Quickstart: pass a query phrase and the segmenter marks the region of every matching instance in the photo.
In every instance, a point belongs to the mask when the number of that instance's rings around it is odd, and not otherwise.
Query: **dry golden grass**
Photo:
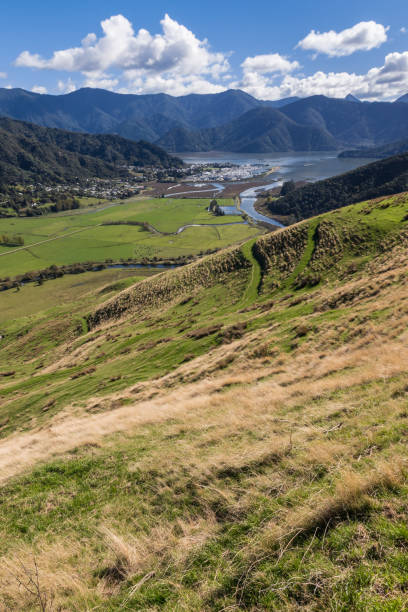
[[[339,390],[377,380],[385,380],[407,371],[408,357],[407,333],[398,339],[385,343],[383,338],[376,338],[367,346],[352,345],[342,346],[326,355],[323,360],[318,353],[301,352],[291,358],[287,356],[280,367],[282,372],[254,385],[254,381],[270,376],[271,367],[269,363],[265,366],[255,362],[247,371],[242,371],[242,363],[236,366],[229,373],[187,384],[169,391],[167,387],[167,377],[157,383],[158,396],[151,400],[136,402],[105,413],[72,416],[78,409],[69,407],[42,428],[25,433],[15,433],[0,442],[0,483],[42,461],[82,445],[100,443],[104,437],[116,432],[130,431],[147,423],[162,422],[171,417],[185,415],[186,419],[205,420],[209,409],[219,410],[218,419],[220,425],[237,419],[247,426],[252,419],[254,423],[259,416],[272,414],[284,404],[288,409],[301,398],[304,403]],[[130,389],[129,394],[123,393],[111,395],[110,401],[114,404],[119,397],[133,397]],[[226,347],[220,347],[219,351],[226,352]],[[90,407],[96,400],[89,400]],[[207,360],[205,368],[211,367]]]

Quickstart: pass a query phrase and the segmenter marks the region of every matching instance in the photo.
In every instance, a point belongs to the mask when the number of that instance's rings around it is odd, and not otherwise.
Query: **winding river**
[[[240,193],[240,207],[248,216],[257,221],[262,221],[270,225],[274,225],[278,227],[284,227],[284,225],[270,217],[267,217],[258,212],[255,208],[255,204],[257,197],[257,192],[280,186],[283,181],[277,181],[268,185],[252,187]]]

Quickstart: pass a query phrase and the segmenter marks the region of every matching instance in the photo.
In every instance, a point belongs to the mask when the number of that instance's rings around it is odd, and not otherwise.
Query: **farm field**
[[[98,211],[92,210],[86,213],[52,215],[29,218],[0,219],[0,234],[19,235],[24,238],[25,248],[18,252],[2,255],[13,251],[12,247],[0,246],[0,276],[13,276],[32,270],[38,270],[54,264],[58,265],[89,261],[104,261],[108,259],[155,257],[167,258],[198,253],[205,250],[223,247],[258,235],[260,230],[242,223],[242,217],[233,215],[215,217],[205,210],[211,200],[199,199],[185,199],[177,200],[160,198],[149,200],[134,200]],[[106,223],[131,222],[148,222],[160,232],[176,232],[182,225],[199,224],[208,224],[208,227],[191,227],[176,235],[166,236],[149,232],[138,226],[126,225],[101,225]],[[218,200],[223,205],[232,205],[232,200]],[[33,245],[47,240],[44,244]]]

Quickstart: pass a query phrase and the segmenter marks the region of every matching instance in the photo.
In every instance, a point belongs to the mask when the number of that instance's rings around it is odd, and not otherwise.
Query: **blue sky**
[[[44,93],[65,93],[84,86],[100,87],[126,93],[154,93],[162,91],[175,95],[216,92],[233,87],[242,89],[259,98],[272,99],[293,95],[303,96],[318,93],[340,97],[350,92],[366,100],[393,99],[408,91],[408,9],[406,0],[346,0],[330,3],[320,0],[248,1],[210,0],[200,3],[182,0],[175,2],[141,1],[72,0],[66,3],[57,3],[46,0],[36,3],[26,0],[5,3],[0,28],[0,87],[19,87]]]

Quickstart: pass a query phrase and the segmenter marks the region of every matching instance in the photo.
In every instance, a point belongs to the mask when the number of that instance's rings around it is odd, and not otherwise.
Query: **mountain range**
[[[286,105],[278,109],[263,107],[251,110],[232,121],[219,127],[190,131],[183,128],[174,128],[157,142],[171,152],[220,150],[239,152],[254,152],[328,150],[340,149],[346,146],[368,146],[386,143],[402,136],[408,138],[408,105],[401,103],[396,104],[384,103],[357,103],[357,101],[333,99],[322,96],[312,96]]]
[[[131,165],[140,167],[153,165],[165,168],[181,166],[182,161],[171,156],[154,144],[141,141],[137,143],[115,135],[100,135],[76,133],[58,129],[52,129],[7,118],[0,118],[0,185],[11,182],[32,180],[44,182],[62,182],[94,177],[105,178],[124,176],[128,174],[127,166]]]
[[[84,88],[71,93],[58,96],[39,94],[19,89],[0,89],[0,115],[45,126],[79,132],[116,134],[134,140],[144,140],[160,144],[172,152],[222,150],[245,152],[261,152],[336,149],[375,146],[408,137],[408,95],[400,98],[394,103],[377,102],[373,103],[361,102],[350,94],[344,99],[334,99],[319,95],[302,99],[290,98],[274,101],[261,101],[240,90],[230,90],[216,94],[194,94],[178,97],[161,94],[134,95],[116,93],[99,89]]]

